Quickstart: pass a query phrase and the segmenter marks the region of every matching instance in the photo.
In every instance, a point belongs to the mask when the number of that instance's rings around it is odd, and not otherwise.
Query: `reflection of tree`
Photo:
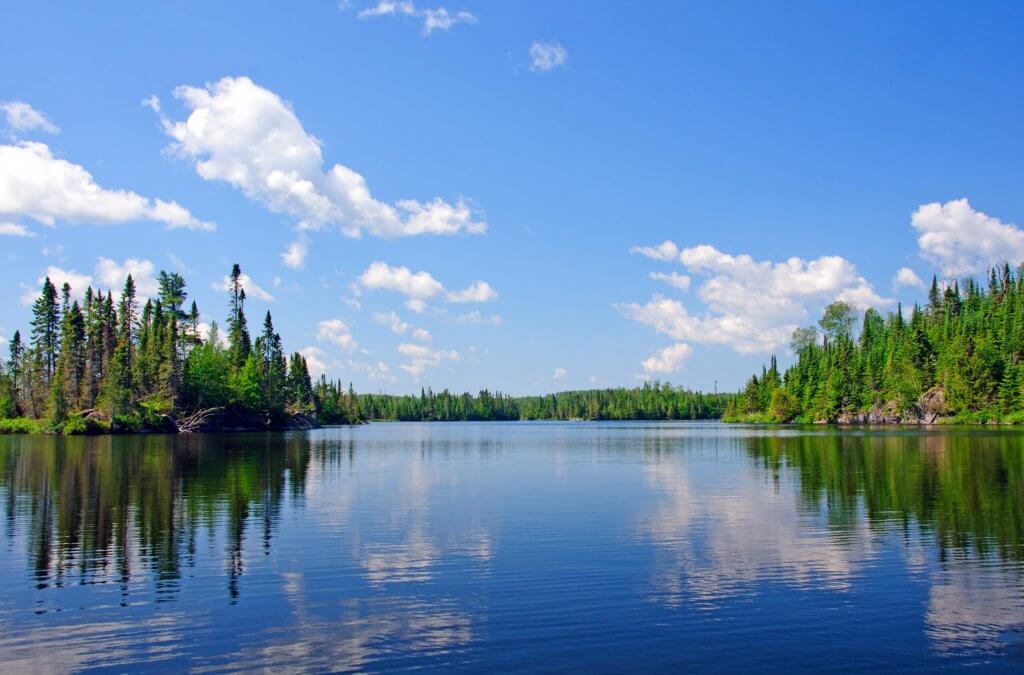
[[[89,581],[113,575],[122,588],[122,602],[126,602],[131,578],[142,569],[154,579],[159,594],[175,596],[183,567],[194,563],[197,533],[223,528],[228,545],[229,593],[237,598],[239,578],[244,571],[243,545],[250,519],[260,524],[263,549],[268,551],[285,494],[302,495],[310,452],[302,435],[246,435],[229,436],[69,437],[5,438],[0,445],[0,484],[7,496],[4,505],[9,536],[20,529],[28,532],[31,563],[39,587]]]
[[[745,438],[746,450],[769,470],[777,471],[785,465],[799,472],[801,492],[809,507],[816,507],[825,500],[832,525],[841,528],[857,520],[861,507],[872,526],[917,523],[923,531],[933,533],[943,559],[953,550],[969,551],[983,557],[996,552],[1002,559],[1024,560],[1024,453],[1021,436],[1013,433],[984,432],[947,434],[942,432],[922,436],[914,433],[865,434],[779,435]]]

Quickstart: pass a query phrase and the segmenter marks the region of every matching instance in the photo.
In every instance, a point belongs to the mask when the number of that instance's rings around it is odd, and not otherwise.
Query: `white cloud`
[[[546,72],[565,64],[568,57],[568,52],[562,45],[557,42],[548,42],[534,41],[529,48],[529,53],[531,61],[530,69],[534,71]]]
[[[705,276],[697,293],[708,309],[702,316],[694,316],[678,301],[657,294],[645,305],[634,303],[620,305],[620,309],[630,318],[648,325],[678,341],[727,345],[741,354],[769,353],[787,344],[793,330],[828,302],[839,299],[849,302],[859,308],[889,306],[893,300],[880,297],[849,261],[837,256],[824,256],[810,261],[794,257],[783,262],[757,261],[748,255],[728,255],[707,244],[681,250],[679,256],[681,262],[691,273]]]
[[[320,141],[306,131],[290,106],[273,92],[259,86],[246,77],[226,78],[204,87],[179,86],[174,93],[191,112],[186,120],[174,122],[163,116],[164,131],[174,139],[170,151],[194,161],[196,170],[203,179],[225,181],[273,212],[294,216],[301,231],[320,230],[334,225],[347,236],[358,237],[364,232],[385,237],[431,234],[483,233],[488,225],[477,218],[468,203],[461,199],[452,204],[436,198],[426,202],[405,199],[389,204],[374,199],[362,175],[338,163],[325,170]],[[293,266],[300,265],[307,248],[293,244],[285,254],[285,262]]]
[[[895,288],[906,287],[913,287],[924,288],[924,283],[920,277],[911,269],[907,267],[901,267],[892,281]]]
[[[154,274],[154,264],[149,260],[145,259],[127,258],[120,264],[113,260],[105,257],[100,257],[95,268],[95,275],[96,281],[101,287],[109,289],[117,296],[123,288],[127,275],[131,274],[138,298],[155,298],[158,293],[158,283]]]
[[[257,284],[248,274],[242,273],[239,280],[241,285],[245,292],[247,297],[254,297],[267,302],[273,301],[275,297]],[[225,276],[221,281],[210,284],[214,290],[229,292],[231,288],[231,280],[229,276]]]
[[[156,113],[161,113],[162,111],[160,100],[156,95],[150,95],[142,100],[141,104]]]
[[[319,322],[318,327],[317,342],[329,342],[346,351],[352,351],[358,346],[351,334],[349,326],[344,322],[339,319],[330,319]]]
[[[499,326],[503,321],[502,316],[494,314],[484,317],[477,309],[470,312],[458,315],[454,318],[457,323],[476,324],[480,324],[484,323]]]
[[[156,297],[158,293],[158,284],[154,274],[154,266],[152,262],[145,259],[127,258],[121,263],[105,257],[99,257],[92,276],[72,270],[65,270],[56,266],[49,266],[43,275],[38,279],[36,287],[26,287],[21,299],[22,305],[30,305],[39,296],[39,289],[47,276],[60,291],[66,281],[71,287],[73,296],[80,299],[87,288],[96,283],[98,290],[110,290],[118,298],[128,274],[132,275],[138,298],[142,300]]]
[[[391,372],[387,364],[382,361],[375,363],[362,363],[349,360],[348,365],[350,369],[365,373],[368,378],[373,381],[382,381],[392,383],[398,380]]]
[[[453,350],[436,350],[427,345],[408,343],[401,343],[398,347],[398,352],[410,360],[405,364],[399,367],[418,380],[423,375],[427,368],[439,366],[443,360],[449,360],[456,361],[460,359],[460,354]]]
[[[285,251],[281,254],[282,262],[288,267],[294,269],[303,269],[305,265],[305,260],[308,254],[309,244],[309,239],[305,234],[300,234],[296,240],[290,244]]]
[[[92,276],[80,273],[74,270],[67,270],[52,265],[47,267],[43,275],[38,278],[36,286],[32,287],[23,286],[25,289],[20,299],[22,305],[29,306],[39,297],[41,288],[47,276],[57,289],[59,294],[65,282],[70,285],[73,297],[81,298],[85,290],[92,284]]]
[[[566,368],[556,367],[553,372],[551,380],[560,380],[564,378],[567,374]]]
[[[429,35],[435,30],[447,31],[453,26],[460,23],[474,23],[478,20],[474,14],[464,10],[452,12],[442,6],[435,9],[417,9],[412,0],[378,0],[377,4],[360,11],[357,15],[359,19],[365,19],[383,16],[405,16],[423,19],[423,35]]]
[[[429,342],[432,341],[432,335],[426,329],[420,328],[414,328],[412,332],[412,337],[417,340],[425,342]]]
[[[470,286],[462,290],[447,293],[446,297],[446,301],[450,303],[484,303],[496,299],[498,296],[497,292],[486,282],[482,281],[474,281]]]
[[[358,278],[358,284],[363,288],[373,290],[386,290],[396,292],[406,296],[407,300],[406,304],[408,308],[415,312],[420,313],[426,308],[426,302],[442,293],[444,289],[442,284],[435,279],[432,275],[424,271],[414,273],[406,267],[391,266],[386,263],[377,261],[372,263]]]
[[[0,236],[27,237],[34,237],[35,233],[28,229],[23,225],[14,223],[0,222]]]
[[[310,374],[314,378],[326,373],[327,369],[326,355],[322,349],[314,346],[309,346],[297,351],[303,356],[306,361],[307,367]]]
[[[7,124],[12,130],[23,132],[35,130],[40,130],[52,134],[60,133],[60,129],[42,114],[26,103],[17,101],[0,103],[0,109],[4,112]]]
[[[374,320],[378,323],[388,326],[389,330],[398,335],[403,335],[409,330],[409,324],[401,319],[400,315],[393,311],[374,314]]]
[[[687,291],[690,287],[692,281],[690,276],[680,274],[676,272],[667,273],[657,272],[653,272],[649,275],[651,279],[661,281],[676,289],[683,291]]]
[[[649,358],[643,361],[641,365],[646,373],[671,373],[677,371],[685,360],[691,356],[693,350],[687,343],[677,343],[661,350]]]
[[[678,258],[680,252],[678,246],[669,239],[656,246],[635,246],[630,249],[630,253],[639,253],[649,258],[661,261],[673,261]]]
[[[215,224],[198,220],[185,208],[172,201],[152,200],[130,191],[105,189],[98,185],[91,174],[81,166],[53,156],[47,144],[34,142],[22,142],[15,145],[0,145],[0,214],[29,217],[46,225],[53,225],[58,219],[72,223],[111,224],[147,220],[161,222],[169,229],[183,228],[201,230],[214,230]]]
[[[218,325],[217,344],[226,350],[229,346],[229,342],[227,332]],[[207,322],[200,322],[197,326],[199,336],[204,340],[209,341],[211,324]]]
[[[1024,261],[1024,231],[1012,224],[1004,223],[998,219],[973,209],[966,198],[943,203],[936,202],[922,205],[911,215],[912,226],[919,232],[918,241],[920,253],[923,258],[941,268],[944,275],[951,276],[984,272],[987,267],[1007,261],[1014,265]]]
[[[400,293],[406,297],[406,307],[417,313],[422,313],[427,308],[427,302],[443,294],[446,302],[453,303],[487,302],[496,298],[498,294],[487,282],[475,281],[468,287],[459,291],[446,292],[444,286],[429,273],[424,271],[414,272],[403,266],[393,266],[376,260],[357,278],[356,288],[372,290],[385,290]]]

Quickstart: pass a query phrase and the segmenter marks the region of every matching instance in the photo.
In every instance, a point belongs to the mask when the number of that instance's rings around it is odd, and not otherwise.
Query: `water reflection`
[[[899,645],[911,665],[930,657],[1022,660],[1024,627],[1024,436],[1001,432],[859,432],[749,429],[708,425],[409,425],[288,434],[112,438],[0,437],[0,497],[4,518],[0,565],[0,657],[13,668],[49,671],[87,668],[266,669],[367,670],[409,668],[507,669],[510,662],[522,667],[611,667],[615,645],[646,655],[629,666],[683,666],[679,654],[717,653],[717,665],[758,666],[740,656],[764,630],[782,657],[819,646],[827,664],[829,644],[859,655],[858,636]]]
[[[4,486],[7,537],[26,536],[29,565],[38,589],[69,584],[120,583],[123,603],[129,603],[134,576],[151,575],[161,599],[172,599],[179,590],[183,570],[194,565],[198,536],[223,529],[228,592],[236,599],[245,565],[243,546],[247,528],[257,526],[263,551],[270,548],[283,499],[302,495],[309,456],[309,446],[299,434],[283,437],[173,437],[162,436],[119,438],[6,437],[0,443],[0,485]]]
[[[876,580],[889,573],[880,559],[882,548],[896,539],[905,557],[898,574],[920,575],[927,586],[926,632],[936,651],[966,654],[1000,653],[1019,644],[1024,625],[1024,439],[1017,434],[995,432],[903,433],[751,433],[715,441],[715,452],[741,453],[754,460],[755,471],[735,472],[700,482],[701,447],[686,436],[676,439],[676,447],[686,449],[677,457],[655,454],[645,468],[649,485],[661,495],[656,508],[641,524],[640,534],[658,550],[652,583],[656,599],[673,607],[688,602],[707,609],[759,591],[764,580],[801,589],[848,591],[870,571]]]

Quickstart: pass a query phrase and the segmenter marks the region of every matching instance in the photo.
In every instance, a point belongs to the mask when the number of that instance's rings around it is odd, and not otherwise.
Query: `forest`
[[[322,380],[314,387],[304,357],[296,352],[287,357],[269,311],[253,341],[245,312],[245,297],[240,266],[235,263],[229,276],[226,334],[214,323],[201,335],[198,306],[188,300],[185,280],[177,273],[160,272],[158,294],[141,305],[133,279],[129,274],[118,298],[111,292],[88,288],[78,297],[66,282],[60,290],[47,277],[32,307],[31,329],[27,339],[15,331],[10,341],[7,361],[0,360],[0,432],[39,432],[82,433],[174,430],[175,421],[200,410],[229,408],[270,429],[286,424],[292,415],[305,414],[320,422],[343,423],[356,421],[353,392]]]
[[[731,395],[701,393],[673,387],[669,384],[645,383],[642,387],[568,391],[540,396],[513,397],[484,390],[475,396],[468,394],[453,394],[446,390],[436,393],[429,389],[421,390],[420,396],[364,395],[358,397],[360,417],[367,420],[438,421],[579,420],[695,420],[720,418]]]
[[[768,422],[877,422],[1024,423],[1024,363],[1024,266],[1014,272],[1008,264],[990,270],[985,283],[968,277],[942,284],[933,276],[926,306],[915,305],[907,318],[901,307],[885,316],[870,308],[860,317],[850,305],[838,301],[827,307],[817,327],[797,328],[789,347],[798,360],[781,375],[775,357],[727,405],[723,419],[727,421]]]

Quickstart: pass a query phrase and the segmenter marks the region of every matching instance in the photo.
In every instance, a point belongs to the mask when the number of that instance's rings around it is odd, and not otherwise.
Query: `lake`
[[[1011,430],[764,428],[702,423],[384,423],[358,427],[272,434],[68,438],[0,436],[0,662],[7,671],[243,669],[511,671],[724,671],[905,671],[967,668],[1019,672],[1024,666],[1024,434]]]

